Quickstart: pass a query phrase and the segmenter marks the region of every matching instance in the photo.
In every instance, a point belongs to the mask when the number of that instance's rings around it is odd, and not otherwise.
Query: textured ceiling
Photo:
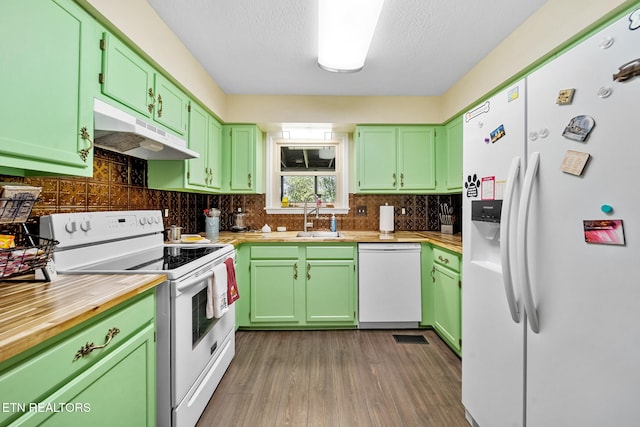
[[[440,95],[448,89],[543,4],[546,0],[386,0],[364,69],[357,73],[330,73],[317,66],[317,0],[147,0],[157,13],[177,35],[226,94],[347,95]]]

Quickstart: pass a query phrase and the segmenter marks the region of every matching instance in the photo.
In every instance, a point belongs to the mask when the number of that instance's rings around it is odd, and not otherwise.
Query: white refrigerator
[[[640,165],[640,9],[626,15],[530,74],[464,114],[463,264],[462,319],[462,400],[470,422],[481,427],[626,426],[640,425],[640,410],[636,407],[640,394],[640,275],[635,270],[640,262],[640,195],[635,181]]]

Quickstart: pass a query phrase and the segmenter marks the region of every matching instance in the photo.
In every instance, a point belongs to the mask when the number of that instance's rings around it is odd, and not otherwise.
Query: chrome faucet
[[[319,220],[319,208],[318,204],[319,198],[314,192],[310,195],[313,196],[316,206],[316,207],[308,211],[307,208],[307,203],[310,197],[307,197],[304,202],[304,226],[303,228],[305,233],[307,232],[308,222],[307,223],[308,218],[308,214],[313,212],[315,209],[315,218]]]

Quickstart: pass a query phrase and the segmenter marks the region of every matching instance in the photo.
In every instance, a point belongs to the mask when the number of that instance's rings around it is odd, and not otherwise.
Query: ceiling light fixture
[[[357,72],[363,68],[384,0],[319,0],[319,30],[318,63],[321,68],[332,72]]]

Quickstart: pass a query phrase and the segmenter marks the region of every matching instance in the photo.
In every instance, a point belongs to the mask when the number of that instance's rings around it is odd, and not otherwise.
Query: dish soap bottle
[[[337,221],[335,215],[336,214],[332,214],[330,221],[330,230],[333,232],[337,232]]]

